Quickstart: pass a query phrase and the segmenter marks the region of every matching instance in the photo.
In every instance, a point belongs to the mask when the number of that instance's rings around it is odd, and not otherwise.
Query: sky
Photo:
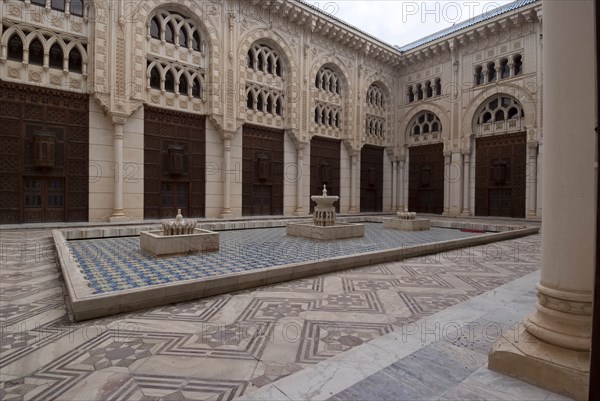
[[[468,0],[422,0],[418,1],[400,0],[327,0],[323,1],[307,0],[307,2],[380,39],[390,44],[402,46],[463,21],[508,3],[513,0],[478,1]]]

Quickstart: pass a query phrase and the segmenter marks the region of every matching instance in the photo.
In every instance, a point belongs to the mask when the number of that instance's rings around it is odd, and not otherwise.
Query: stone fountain
[[[288,223],[286,229],[287,235],[304,237],[313,239],[324,240],[330,240],[360,237],[364,237],[364,224],[341,223],[336,221],[336,213],[334,203],[339,200],[339,196],[328,196],[326,187],[324,184],[322,195],[318,196],[311,196],[311,198],[316,204],[314,211],[312,223]]]
[[[162,220],[162,230],[152,231],[145,231],[140,233],[140,247],[151,254],[156,257],[169,255],[186,254],[219,250],[219,234],[215,232],[197,228],[197,220],[184,219],[179,208],[175,220]]]
[[[395,218],[387,218],[383,219],[384,228],[396,229],[403,231],[423,231],[430,230],[431,225],[431,221],[428,219],[418,219],[415,212],[400,211]]]

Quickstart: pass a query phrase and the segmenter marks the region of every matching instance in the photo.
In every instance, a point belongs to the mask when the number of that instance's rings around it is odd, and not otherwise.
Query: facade
[[[310,198],[326,184],[330,194],[339,195],[340,213],[412,211],[450,215],[504,216],[526,218],[541,218],[542,106],[542,44],[541,1],[520,0],[402,48],[390,46],[301,1],[208,1],[4,0],[0,9],[0,143],[0,222],[5,223],[142,220],[172,217],[179,207],[186,216],[207,218],[282,215],[306,215],[311,212]]]

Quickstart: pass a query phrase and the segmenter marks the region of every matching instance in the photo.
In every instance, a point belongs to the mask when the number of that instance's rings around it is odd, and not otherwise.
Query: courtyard
[[[488,348],[502,335],[521,322],[523,315],[533,310],[535,282],[539,279],[541,235],[537,235],[293,280],[258,288],[75,323],[70,319],[65,300],[64,284],[56,262],[50,229],[2,230],[1,314],[2,338],[0,397],[5,400],[50,399],[105,400],[194,400],[257,399],[455,399],[484,398],[507,399],[560,399],[564,398],[486,369]],[[254,244],[270,244],[279,229],[262,229],[262,237],[250,234],[255,230],[229,231],[231,244],[241,244],[251,236]],[[440,241],[452,235],[472,236],[477,234],[437,228],[412,238],[415,242]],[[375,224],[370,224],[367,237],[377,234]],[[102,257],[82,247],[79,254]],[[343,244],[336,247],[339,252],[351,252]],[[250,248],[239,254],[253,257]],[[394,240],[401,244],[399,232]],[[275,255],[263,253],[262,259]]]

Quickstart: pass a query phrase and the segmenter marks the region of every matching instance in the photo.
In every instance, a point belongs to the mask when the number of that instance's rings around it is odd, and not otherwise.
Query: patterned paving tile
[[[64,305],[60,279],[54,256],[46,247],[51,244],[50,231],[0,231],[0,278],[6,275],[10,280],[0,280],[0,400],[42,399],[47,400],[84,398],[91,400],[229,400],[336,355],[390,331],[399,330],[406,324],[538,269],[541,235],[498,243],[493,248],[476,247],[459,255],[434,255],[426,260],[420,258],[366,267],[204,299],[149,309],[76,324],[70,322]],[[272,260],[282,258],[270,230],[248,239],[248,232],[231,232],[236,245],[227,250],[240,265],[244,257],[257,258],[262,251]],[[325,252],[325,244],[316,247],[288,247],[285,252],[292,262],[303,252],[317,258]],[[292,327],[297,329],[297,337],[282,340],[281,329]],[[345,243],[336,245],[339,252],[347,252],[348,248]],[[398,237],[392,240],[397,246],[408,241]],[[244,246],[253,247],[253,251],[244,256]],[[443,230],[436,239],[449,239]]]
[[[418,244],[432,243],[445,240],[470,237],[476,235],[455,230],[435,228],[429,231],[408,233],[395,230],[384,230],[381,224],[365,223],[365,237],[338,241],[317,241],[303,238],[286,236],[286,228],[278,228],[228,231],[220,232],[220,250],[216,252],[165,258],[155,258],[139,249],[139,237],[106,238],[100,239],[69,241],[68,245],[82,273],[95,293],[105,293],[153,285],[246,271],[281,265],[389,249]]]

